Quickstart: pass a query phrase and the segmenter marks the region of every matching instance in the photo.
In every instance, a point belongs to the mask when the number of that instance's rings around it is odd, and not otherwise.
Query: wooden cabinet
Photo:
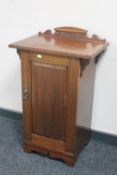
[[[55,28],[55,34],[48,30],[45,32],[21,41],[11,44],[10,47],[18,48],[17,49],[21,59],[22,73],[22,87],[23,109],[24,137],[24,150],[28,152],[34,151],[48,155],[54,158],[62,159],[69,165],[73,165],[78,155],[83,148],[85,144],[87,144],[90,138],[91,110],[93,99],[93,92],[95,64],[98,60],[99,56],[106,48],[108,44],[105,40],[101,40],[97,36],[90,38],[86,35],[87,31],[79,28],[63,27]],[[88,123],[87,128],[79,125],[80,117]],[[85,103],[86,100],[89,103]]]

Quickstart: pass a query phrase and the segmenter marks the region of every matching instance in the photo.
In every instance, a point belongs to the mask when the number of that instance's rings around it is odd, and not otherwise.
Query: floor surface
[[[18,120],[10,118],[11,119],[1,116],[0,117],[0,175],[117,175],[117,147],[105,144],[101,141],[91,140],[89,143],[82,152],[78,158],[77,162],[73,168],[69,167],[62,162],[60,161],[54,160],[36,153],[25,153],[22,148],[23,141],[22,137],[22,122],[19,118]]]

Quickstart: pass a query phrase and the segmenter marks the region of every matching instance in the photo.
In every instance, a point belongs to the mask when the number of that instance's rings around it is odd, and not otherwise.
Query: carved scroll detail
[[[101,56],[103,56],[103,54],[104,54],[106,50],[103,50],[100,54],[95,57],[95,64],[97,64]]]
[[[106,39],[101,39],[98,35],[94,34],[93,33],[92,38],[93,40],[100,41],[100,40],[104,42],[106,42]]]
[[[92,37],[88,37],[87,34],[88,31],[84,29],[73,27],[58,27],[54,29],[54,32],[53,32],[49,29],[44,32],[39,32],[40,37],[42,34],[46,39],[46,36],[55,37],[55,36],[60,37],[65,37],[70,39],[79,40],[85,40],[97,42],[102,43],[106,43],[106,40],[104,39],[99,38],[96,34],[92,35]]]
[[[80,77],[82,77],[83,73],[83,72],[88,64],[90,64],[90,60],[84,59],[80,59],[81,70],[80,73]]]
[[[18,53],[20,60],[21,58],[20,52],[22,51],[17,49],[17,55]]]

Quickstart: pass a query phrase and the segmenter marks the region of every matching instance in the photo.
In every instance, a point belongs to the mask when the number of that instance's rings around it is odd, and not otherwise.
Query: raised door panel
[[[54,58],[54,64],[52,64],[52,60],[48,62],[47,56],[45,62],[43,57],[43,61],[38,59],[33,59],[35,58],[31,57],[30,62],[31,83],[31,87],[32,105],[32,133],[60,140],[65,140],[65,130],[66,126],[65,118],[67,117],[66,113],[67,101],[67,92],[68,66],[63,64],[57,59],[59,58]]]

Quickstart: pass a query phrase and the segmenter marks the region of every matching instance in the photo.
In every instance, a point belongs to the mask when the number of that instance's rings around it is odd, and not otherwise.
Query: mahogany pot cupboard
[[[57,27],[54,31],[48,30],[44,32],[40,32],[36,35],[9,45],[11,47],[16,49],[21,59],[22,79],[22,88],[23,110],[24,138],[24,150],[27,152],[35,151],[40,153],[49,155],[50,157],[63,160],[67,165],[73,166],[79,153],[88,142],[90,138],[90,131],[92,111],[93,93],[94,86],[95,68],[101,53],[107,48],[108,44],[105,39],[100,39],[96,34],[91,37],[87,37],[87,31],[83,29],[72,27]]]

